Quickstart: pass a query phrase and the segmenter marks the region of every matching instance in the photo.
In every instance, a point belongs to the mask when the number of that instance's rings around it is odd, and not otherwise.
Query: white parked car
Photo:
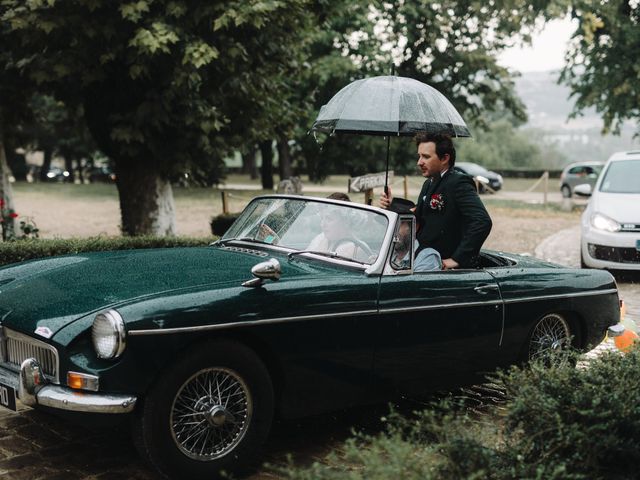
[[[581,225],[581,263],[583,267],[632,270],[640,270],[640,150],[614,153],[607,162],[593,190],[586,184],[575,187],[575,194],[592,194],[588,204],[582,216]]]

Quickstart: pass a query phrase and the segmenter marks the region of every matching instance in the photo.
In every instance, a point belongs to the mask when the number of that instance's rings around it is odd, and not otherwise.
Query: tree
[[[283,79],[299,71],[297,49],[302,48],[304,35],[313,20],[312,0],[234,0],[223,2],[189,2],[185,0],[140,0],[115,4],[108,0],[79,0],[72,2],[53,0],[2,0],[1,19],[19,40],[11,45],[20,72],[72,108],[81,104],[90,131],[97,144],[114,162],[120,201],[123,233],[132,235],[148,233],[174,234],[175,218],[170,178],[191,170],[219,171],[222,159],[233,148],[242,145],[247,138],[255,139],[259,131],[266,139],[287,86]]]
[[[9,178],[11,174],[7,159],[7,152],[11,153],[16,143],[17,132],[16,127],[23,120],[29,117],[29,110],[27,106],[29,86],[12,68],[16,61],[10,48],[15,40],[11,35],[8,27],[3,21],[0,26],[0,83],[0,210],[2,210],[1,221],[2,235],[3,239],[12,237],[15,230],[15,217],[10,214],[15,211],[13,193]]]
[[[624,120],[634,120],[638,125],[638,134],[640,134],[640,69],[637,56],[640,49],[640,2],[633,0],[610,0],[599,2],[579,0],[573,2],[572,17],[578,20],[578,27],[573,35],[565,58],[566,64],[561,73],[560,81],[569,86],[576,100],[573,116],[579,115],[580,111],[592,106],[601,114],[604,122],[603,133],[612,131],[618,135]]]
[[[564,14],[564,7],[550,0],[537,2],[522,0],[498,0],[486,3],[469,0],[445,0],[435,3],[424,0],[410,1],[395,0],[369,2],[359,16],[349,12],[355,19],[352,24],[339,17],[332,21],[334,36],[323,39],[326,45],[339,46],[326,52],[319,48],[324,63],[348,60],[352,66],[344,69],[345,76],[326,76],[326,84],[339,83],[328,88],[319,87],[314,112],[350,80],[367,76],[390,74],[393,66],[396,74],[413,78],[431,85],[442,93],[451,101],[468,123],[482,127],[488,126],[496,115],[491,112],[521,121],[527,119],[524,106],[516,94],[511,72],[497,64],[497,55],[515,42],[514,37],[527,42],[540,19],[552,18]],[[310,165],[310,173],[322,178],[333,166],[325,160],[333,158],[348,162],[350,170],[384,169],[386,145],[379,138],[351,137],[347,142],[337,138],[328,139],[320,151],[309,138],[298,137],[299,141]],[[394,168],[406,171],[413,162],[415,149],[409,142],[396,142],[399,156],[392,156]]]

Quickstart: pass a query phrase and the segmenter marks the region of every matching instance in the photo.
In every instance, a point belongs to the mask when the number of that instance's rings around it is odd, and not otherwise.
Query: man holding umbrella
[[[419,245],[416,256],[425,248],[432,248],[440,253],[444,269],[461,268],[474,268],[477,264],[477,257],[481,247],[490,232],[492,225],[490,217],[478,195],[472,178],[453,169],[457,152],[449,135],[440,134],[418,133],[415,138],[418,149],[418,166],[426,180],[421,190],[415,210],[418,225],[417,238]],[[379,203],[383,208],[394,209],[393,198],[389,189],[387,194],[383,193]]]
[[[366,78],[353,81],[335,94],[327,104],[322,107],[310,131],[329,134],[381,135],[387,137],[386,173],[389,171],[390,136],[416,136],[419,156],[418,165],[427,180],[423,186],[415,211],[418,223],[419,252],[431,248],[440,253],[444,268],[467,268],[475,266],[480,249],[491,228],[491,220],[478,196],[471,178],[452,169],[455,163],[455,150],[450,137],[471,137],[470,131],[459,113],[444,95],[432,87],[414,79],[392,75]],[[393,209],[392,197],[385,180],[385,193],[381,199],[381,206]]]

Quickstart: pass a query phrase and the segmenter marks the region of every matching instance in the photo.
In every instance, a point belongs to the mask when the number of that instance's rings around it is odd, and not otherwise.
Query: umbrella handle
[[[388,135],[387,138],[387,145],[386,160],[385,179],[384,192],[388,197],[388,182],[389,162],[390,141],[390,135]]]

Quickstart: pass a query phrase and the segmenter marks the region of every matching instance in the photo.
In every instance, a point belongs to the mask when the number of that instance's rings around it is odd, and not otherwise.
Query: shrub
[[[509,440],[507,450],[517,454],[517,458],[529,479],[544,464],[549,472],[552,467],[566,469],[568,478],[602,479],[609,478],[637,478],[637,466],[640,461],[640,384],[637,377],[640,366],[640,349],[636,348],[625,355],[610,353],[595,359],[585,368],[571,368],[563,366],[546,369],[537,363],[527,370],[514,369],[502,377],[511,398],[505,420],[505,434]]]
[[[142,236],[138,237],[100,237],[65,239],[29,239],[17,242],[6,242],[0,243],[0,265],[10,264],[37,258],[76,253],[94,251],[125,250],[132,249],[163,248],[199,246],[209,245],[214,239],[183,237],[165,237]]]
[[[392,414],[386,431],[375,436],[356,435],[324,461],[305,468],[296,468],[292,463],[278,472],[295,480],[372,479],[397,478],[434,480],[457,479],[483,479],[498,480],[525,479],[637,479],[637,466],[640,459],[640,382],[636,379],[640,366],[640,347],[625,355],[610,353],[591,361],[587,366],[573,367],[575,356],[551,367],[547,359],[524,367],[513,368],[496,376],[507,394],[503,404],[482,414],[475,413],[466,402],[455,398],[435,403],[426,411],[403,416]]]
[[[210,222],[212,234],[216,236],[223,236],[235,221],[239,217],[240,213],[229,213],[227,214],[222,214],[212,218],[211,222]]]

